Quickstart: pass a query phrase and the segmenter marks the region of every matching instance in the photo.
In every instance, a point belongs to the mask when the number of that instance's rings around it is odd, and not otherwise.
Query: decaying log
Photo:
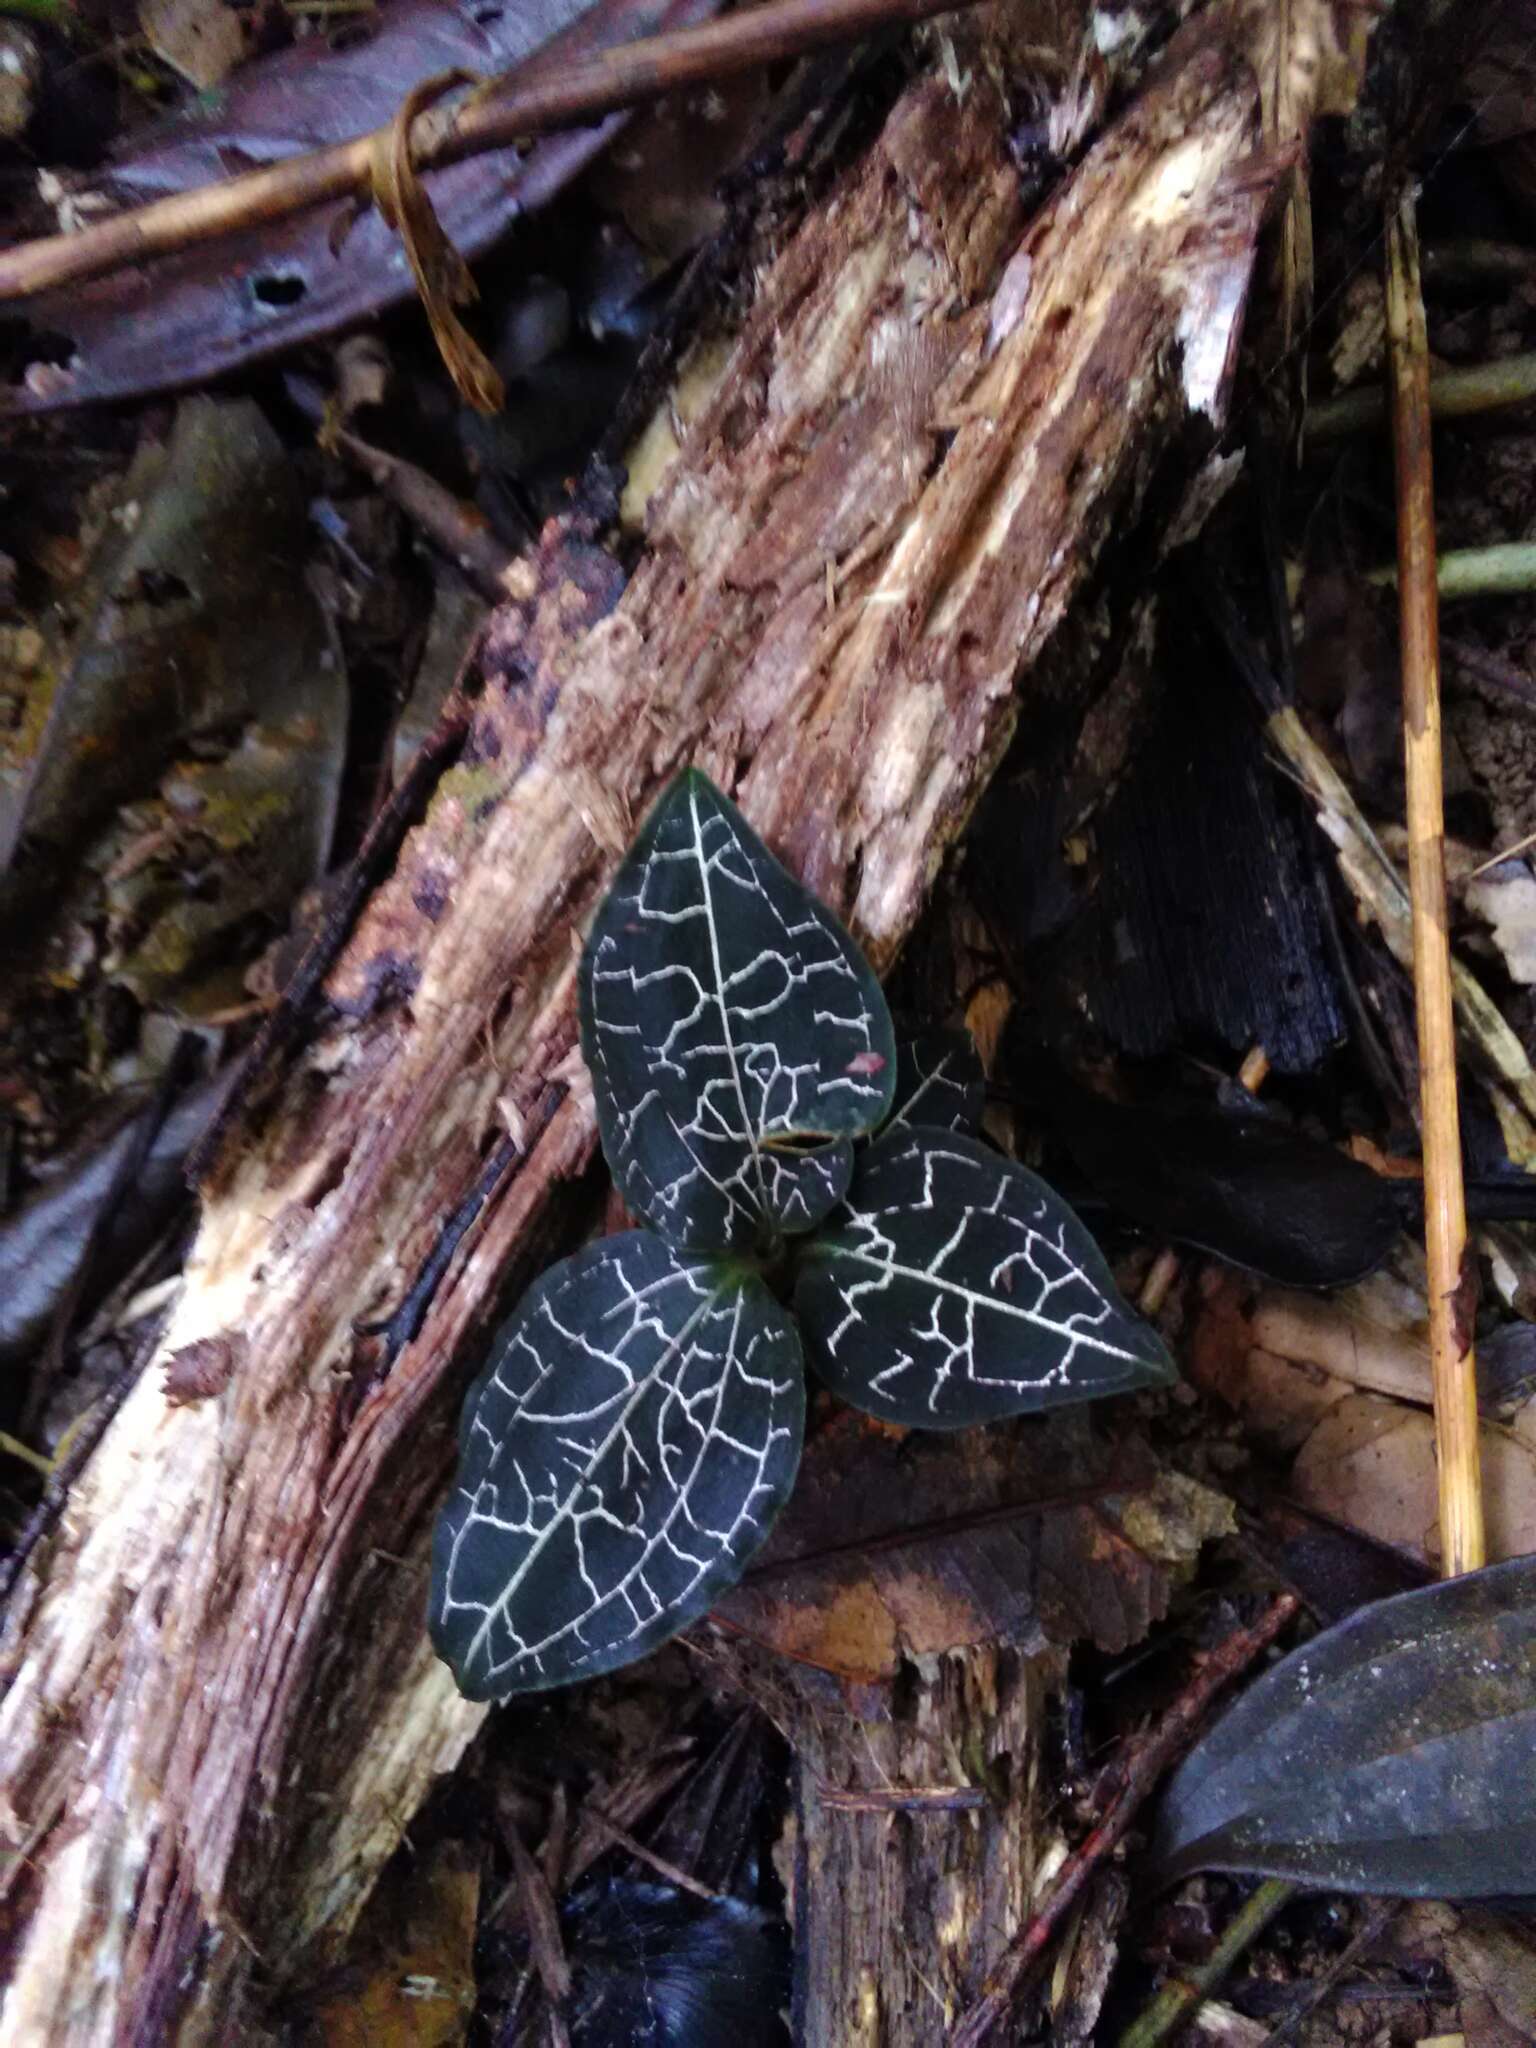
[[[698,759],[888,966],[1028,698],[1028,674],[1116,520],[1126,521],[1192,408],[1220,409],[1272,158],[1257,158],[1253,77],[1225,13],[1181,34],[1153,79],[1019,242],[1020,204],[995,89],[975,72],[961,101],[937,78],[910,87],[870,152],[771,265],[718,387],[653,501],[644,555],[623,593],[606,555],[552,528],[489,630],[468,743],[331,979],[332,1017],[283,1075],[276,1100],[214,1180],[160,1363],[196,1342],[235,1341],[241,1363],[222,1393],[174,1406],[153,1368],[118,1414],[10,1614],[0,1741],[13,1963],[0,2029],[9,2041],[96,2043],[259,2039],[247,1987],[270,1986],[341,1933],[435,1774],[451,1766],[479,1720],[430,1655],[423,1628],[425,1539],[451,1460],[454,1413],[476,1327],[556,1246],[595,1136],[574,1047],[574,941],[633,823],[680,760]],[[395,1307],[501,1132],[519,1149],[411,1342],[382,1376],[364,1327]]]
[[[794,1746],[792,1855],[786,1875],[795,1954],[792,2038],[810,2048],[931,2048],[981,1992],[988,1969],[1025,1920],[1049,1841],[1042,1790],[1045,1705],[1066,1667],[1064,1652],[979,1646],[910,1663],[898,1691],[875,1716],[855,1717],[821,1674],[773,1665],[765,1652],[728,1648],[738,1678],[791,1737]]]

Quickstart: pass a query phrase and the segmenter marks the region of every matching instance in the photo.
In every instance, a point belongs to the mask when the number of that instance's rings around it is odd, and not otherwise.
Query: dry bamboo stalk
[[[1457,1097],[1456,1053],[1445,872],[1438,624],[1428,357],[1413,194],[1405,187],[1389,205],[1387,221],[1387,324],[1397,487],[1400,614],[1415,994],[1418,1026],[1431,1359],[1438,1452],[1443,1568],[1448,1576],[1482,1566],[1485,1555],[1474,1358],[1462,1283],[1467,1240]]]
[[[886,25],[917,21],[971,0],[772,0],[721,21],[642,38],[518,84],[516,75],[447,108],[421,113],[411,124],[411,156],[417,170],[438,167],[773,62]],[[40,238],[0,254],[0,300],[20,298],[153,259],[260,223],[278,221],[322,203],[369,191],[376,152],[392,132],[387,128],[122,212],[79,231]]]

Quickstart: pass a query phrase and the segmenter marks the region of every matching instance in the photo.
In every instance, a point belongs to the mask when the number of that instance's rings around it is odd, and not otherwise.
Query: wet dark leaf
[[[433,1642],[467,1696],[483,1700],[539,1690],[631,1663],[704,1612],[761,1543],[795,1479],[804,1425],[804,1373],[794,1327],[758,1279],[719,1263],[682,1258],[646,1231],[605,1239],[553,1268],[536,1283],[500,1336],[462,1411],[458,1480],[437,1525],[430,1613]]]
[[[164,439],[144,439],[123,479],[80,585],[66,594],[75,629],[67,644],[49,619],[50,662],[34,683],[17,734],[0,757],[0,861],[8,860],[23,833],[78,849],[81,835],[98,825],[116,803],[150,789],[188,733],[233,728],[268,711],[276,674],[280,691],[318,717],[330,701],[344,718],[345,690],[317,608],[299,576],[299,551],[307,538],[304,499],[285,450],[252,401],[186,400]],[[269,623],[274,581],[285,586],[284,635],[253,630]]]
[[[1157,1876],[1166,1883],[1202,1867],[1272,1874],[1341,1889],[1444,1898],[1484,1896],[1528,1889],[1536,1842],[1536,1557],[1525,1557],[1379,1602],[1329,1630],[1264,1674],[1186,1760],[1169,1786],[1155,1848]]]
[[[348,206],[322,206],[294,219],[190,248],[184,253],[32,298],[23,313],[33,340],[12,373],[23,378],[29,356],[48,367],[2,394],[16,410],[37,411],[200,383],[242,364],[327,333],[411,296],[412,278],[398,239],[371,207],[354,218]],[[118,208],[177,193],[382,127],[411,89],[445,70],[493,76],[525,63],[560,66],[621,41],[701,20],[716,11],[716,0],[525,0],[487,5],[478,0],[400,0],[365,19],[348,17],[327,42],[316,36],[242,69],[214,104],[200,103],[121,155],[90,187]],[[481,252],[523,215],[547,203],[600,152],[628,117],[619,116],[540,141],[524,155],[508,148],[428,174],[426,183],[446,237],[467,257]]]
[[[1382,1263],[1403,1226],[1392,1184],[1332,1146],[1308,1138],[1265,1112],[1221,1113],[1202,1107],[1131,1106],[1115,1102],[1058,1076],[1042,1092],[1043,1105],[1082,1170],[1108,1205],[1155,1232],[1195,1246],[1288,1285],[1314,1287],[1341,1286],[1359,1279]]]
[[[846,1206],[806,1249],[794,1297],[809,1355],[820,1376],[843,1398],[882,1419],[923,1428],[955,1428],[1170,1382],[1175,1370],[1156,1332],[1122,1302],[1102,1253],[1069,1207],[1038,1177],[968,1137],[913,1128],[884,1138],[861,1159]]]
[[[846,1192],[853,1167],[852,1139],[878,1126],[889,1108],[895,1081],[895,1038],[880,984],[842,926],[772,857],[736,808],[703,775],[691,770],[674,781],[635,840],[595,921],[581,964],[581,1032],[605,1154],[624,1200],[672,1243],[702,1250],[755,1250],[779,1234],[814,1229]]]
[[[13,751],[0,751],[0,852],[25,851],[0,880],[0,912],[9,915],[44,902],[61,933],[74,926],[100,937],[100,965],[140,997],[197,1014],[239,996],[239,946],[320,876],[330,849],[347,737],[347,679],[325,616],[301,574],[307,531],[303,496],[280,440],[253,401],[195,397],[181,403],[164,439],[145,438],[123,480],[79,588],[50,615],[51,659],[34,679]],[[275,587],[284,590],[282,632],[270,631]]]

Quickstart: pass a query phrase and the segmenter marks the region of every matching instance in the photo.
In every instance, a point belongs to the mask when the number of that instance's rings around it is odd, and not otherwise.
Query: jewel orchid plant
[[[806,1419],[805,1358],[839,1397],[886,1421],[928,1429],[957,1428],[1170,1381],[1174,1369],[1156,1333],[1123,1303],[1095,1241],[1052,1188],[978,1139],[982,1074],[970,1042],[931,1036],[899,1050],[881,985],[842,925],[772,857],[737,809],[701,772],[686,771],[670,785],[626,857],[596,918],[580,964],[580,1029],[603,1148],[620,1195],[646,1225],[593,1243],[538,1279],[499,1334],[462,1410],[458,1478],[436,1529],[430,1610],[431,1637],[467,1697],[494,1700],[606,1672],[640,1657],[702,1615],[743,1573],[794,1485]]]

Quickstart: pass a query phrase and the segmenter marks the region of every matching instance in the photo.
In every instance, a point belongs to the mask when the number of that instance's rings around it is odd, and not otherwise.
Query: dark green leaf
[[[970,1032],[933,1030],[902,1040],[898,1048],[895,1104],[886,1131],[914,1126],[972,1132],[980,1127],[985,1095],[985,1075]]]
[[[811,1230],[841,1198],[852,1171],[851,1139],[878,1125],[889,1109],[895,1083],[894,1036],[881,987],[842,927],[773,859],[733,805],[701,774],[690,770],[672,783],[628,855],[598,915],[582,960],[581,1027],[605,1153],[624,1199],[672,1243],[703,1250],[746,1250],[779,1233]]]
[[[794,1301],[813,1364],[843,1398],[886,1420],[928,1428],[958,1427],[1170,1381],[1174,1369],[1156,1333],[1122,1303],[1102,1254],[1074,1214],[1044,1182],[970,1138],[917,1129],[883,1139],[864,1156],[838,1226],[807,1246]]]
[[[722,1264],[682,1258],[646,1231],[603,1240],[553,1268],[536,1283],[500,1336],[462,1411],[459,1473],[436,1532],[430,1618],[434,1645],[471,1699],[500,1698],[598,1674],[641,1656],[707,1610],[760,1544],[794,1481],[803,1434],[805,1381],[793,1324],[757,1279]]]
[[[1205,1867],[1267,1873],[1344,1889],[1445,1898],[1529,1890],[1536,1848],[1536,1557],[1526,1557],[1375,1603],[1332,1628],[1264,1674],[1179,1768],[1164,1802],[1155,1856],[1164,1882]]]

